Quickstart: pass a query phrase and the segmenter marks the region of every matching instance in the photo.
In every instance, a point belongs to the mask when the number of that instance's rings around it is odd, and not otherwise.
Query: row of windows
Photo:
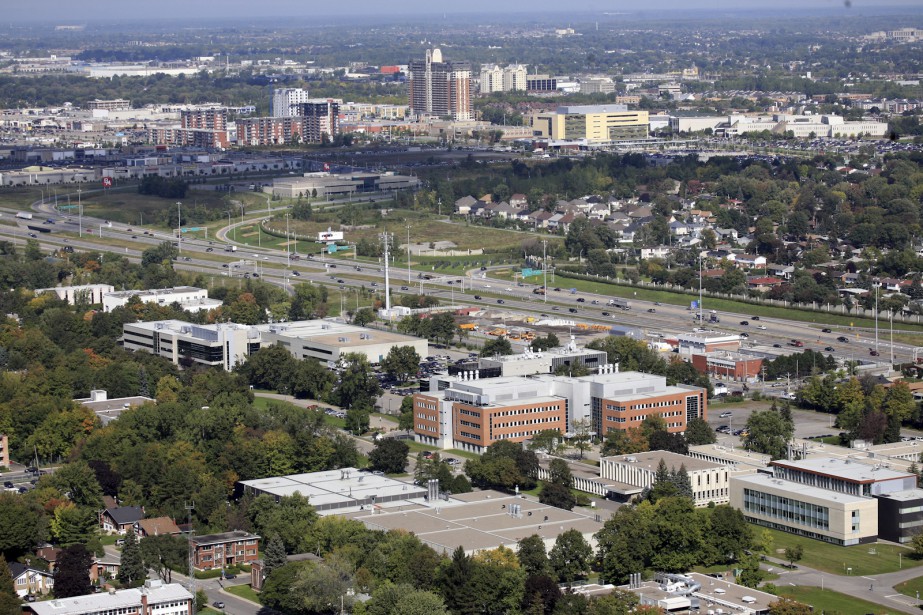
[[[522,420],[520,421],[511,421],[504,423],[493,423],[492,428],[503,428],[545,423],[558,422],[558,417],[541,417],[539,418]]]
[[[438,419],[438,415],[429,415],[422,413],[417,413],[416,418],[420,419],[434,421],[435,423]]]
[[[547,406],[524,408],[513,410],[507,410],[495,413],[492,415],[498,417],[507,416],[515,416],[523,414],[528,414],[540,412],[550,412],[559,411],[561,407],[554,405],[556,406]]]
[[[518,432],[514,433],[502,434],[497,435],[495,439],[499,440],[533,436],[542,430],[531,430],[533,431]]]
[[[829,530],[829,508],[788,498],[744,488],[744,511],[757,513],[763,516],[780,519],[803,526]],[[854,516],[853,531],[858,531],[858,519]]]
[[[480,412],[478,412],[462,408],[463,409],[459,409],[459,413],[463,415],[471,416],[476,418],[480,418]]]
[[[435,403],[431,403],[418,401],[416,405],[418,407],[417,408],[421,409],[436,410],[436,405]]]
[[[469,427],[480,429],[481,425],[478,423],[474,423],[469,421],[463,420],[459,420],[459,423],[464,426]]]
[[[420,423],[419,422],[416,426],[416,430],[418,431],[422,431],[437,432],[437,427]]]
[[[694,496],[696,500],[703,500],[725,499],[729,497],[729,491],[728,487],[723,489],[719,489],[699,491],[695,492]]]
[[[481,436],[480,435],[467,432],[463,431],[460,431],[459,434],[460,436],[480,441],[481,440]]]

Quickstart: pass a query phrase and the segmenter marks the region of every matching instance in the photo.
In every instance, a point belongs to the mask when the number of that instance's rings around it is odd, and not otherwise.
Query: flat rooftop
[[[134,612],[141,606],[142,594],[147,594],[148,604],[160,604],[166,602],[191,600],[193,596],[180,584],[160,584],[154,583],[152,587],[147,587],[119,590],[112,594],[104,592],[66,598],[28,603],[24,608],[39,615],[79,615],[90,613],[112,611],[123,609],[127,612]]]
[[[907,478],[913,475],[907,472],[891,470],[882,466],[872,466],[865,463],[858,463],[848,459],[840,459],[828,457],[819,457],[794,461],[778,460],[774,461],[769,465],[795,469],[811,473],[837,478],[848,482],[863,483],[872,483],[882,481]]]
[[[835,502],[847,504],[865,502],[871,499],[829,490],[780,479],[764,474],[750,474],[752,475],[736,476],[732,480],[741,481],[756,488],[768,488],[781,489],[790,494],[809,497],[828,502]]]
[[[444,506],[431,505],[424,509],[379,513],[369,510],[350,513],[344,516],[362,521],[370,528],[383,530],[402,529],[411,531],[425,543],[440,552],[450,554],[460,545],[469,553],[504,546],[515,549],[516,543],[523,538],[536,534],[550,544],[561,533],[569,529],[577,529],[592,543],[592,535],[601,529],[603,523],[590,516],[549,506],[533,500],[492,491],[481,491],[451,496],[455,501]],[[516,517],[510,514],[514,503],[522,508]]]
[[[715,443],[711,444],[692,446],[689,447],[689,454],[706,456],[714,459],[718,459],[727,464],[733,464],[739,466],[758,468],[767,468],[771,460],[771,456],[767,455],[726,446]]]
[[[679,469],[683,464],[688,471],[710,470],[724,467],[730,464],[721,464],[688,456],[666,451],[650,451],[636,454],[604,457],[599,461],[609,461],[622,464],[628,464],[656,471],[661,459],[663,459],[668,469]]]
[[[346,468],[341,470],[333,470],[242,481],[238,484],[257,495],[266,494],[277,497],[291,496],[297,493],[308,498],[313,506],[325,510],[365,506],[375,500],[408,500],[422,498],[426,493],[426,488],[367,472],[362,472],[354,468]]]
[[[879,495],[878,497],[891,499],[899,501],[910,501],[923,499],[923,489],[915,488],[913,489],[887,493]]]
[[[290,338],[312,341],[333,346],[351,346],[414,341],[419,340],[419,338],[377,329],[371,329],[332,320],[318,319],[275,324],[267,324],[257,325],[253,327],[262,333],[269,333]],[[341,340],[346,337],[346,341]]]
[[[160,289],[138,290],[115,291],[106,294],[113,297],[128,298],[136,295],[143,299],[153,297],[178,294],[191,294],[203,292],[202,288],[187,286],[179,286],[179,287]]]

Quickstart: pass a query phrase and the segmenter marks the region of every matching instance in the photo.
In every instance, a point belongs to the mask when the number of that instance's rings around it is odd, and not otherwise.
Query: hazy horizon
[[[309,19],[313,17],[349,19],[382,15],[399,16],[499,14],[521,14],[525,20],[533,20],[542,16],[615,13],[638,15],[667,10],[680,11],[684,13],[723,11],[763,13],[767,16],[784,17],[786,12],[801,11],[816,13],[828,10],[832,16],[847,16],[853,13],[868,15],[880,12],[890,13],[897,9],[922,9],[920,0],[887,0],[883,3],[872,0],[777,0],[770,5],[755,3],[742,3],[738,0],[650,0],[642,5],[624,0],[570,0],[565,6],[558,0],[509,0],[502,2],[487,0],[469,0],[464,4],[447,8],[429,0],[403,0],[397,10],[383,10],[380,2],[369,0],[354,0],[347,4],[348,13],[310,5],[298,0],[272,0],[256,5],[250,0],[162,0],[154,4],[132,0],[95,0],[90,3],[76,3],[71,0],[45,0],[39,16],[32,6],[21,3],[6,7],[1,22],[85,23],[114,20],[152,20],[163,21],[175,19],[225,21],[248,19],[261,22],[278,18]]]

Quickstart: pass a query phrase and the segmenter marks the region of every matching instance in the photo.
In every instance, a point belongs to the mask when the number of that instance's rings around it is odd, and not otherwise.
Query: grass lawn
[[[908,596],[916,597],[921,592],[923,592],[923,575],[909,580],[894,586],[897,591]]]
[[[834,574],[845,575],[848,567],[852,569],[849,574],[856,576],[873,575],[898,571],[901,568],[908,568],[923,565],[923,560],[912,559],[909,555],[911,551],[904,547],[888,544],[857,545],[846,547],[831,544],[812,539],[770,529],[773,540],[770,556],[784,560],[784,548],[800,545],[803,547],[803,558],[797,564]],[[754,525],[753,530],[757,535],[767,529]],[[904,556],[899,560],[899,553]]]
[[[760,305],[725,299],[705,297],[703,301],[705,310],[727,311],[742,314],[751,314],[763,317],[778,318],[821,325],[832,325],[846,328],[853,327],[874,327],[874,320],[846,315],[807,311],[777,306]],[[548,284],[563,288],[576,288],[581,291],[597,293],[611,296],[676,305],[688,306],[691,300],[697,299],[697,295],[641,287],[625,286],[557,276],[556,281]],[[923,326],[901,323],[897,326],[906,331],[923,331]]]
[[[116,535],[100,535],[100,542],[103,546],[114,545],[118,539],[123,538],[122,536]]]
[[[891,610],[874,603],[865,601],[845,594],[829,590],[824,590],[815,587],[797,586],[779,586],[779,594],[805,604],[813,606],[815,612],[837,613],[841,615],[857,615],[895,613],[901,613],[902,611]]]
[[[22,186],[18,187],[5,187],[0,190],[0,207],[27,209],[31,203],[42,198],[42,190],[37,187],[29,187]],[[56,190],[59,195],[66,193],[66,188],[58,186],[45,190],[46,194],[51,196],[53,202],[53,195]]]
[[[227,592],[244,599],[259,604],[261,604],[258,592],[252,589],[251,585],[247,584],[245,585],[237,585],[229,586],[225,588]]]
[[[392,415],[380,413],[373,413],[372,416],[379,418],[379,419],[397,424],[399,422],[397,417]]]

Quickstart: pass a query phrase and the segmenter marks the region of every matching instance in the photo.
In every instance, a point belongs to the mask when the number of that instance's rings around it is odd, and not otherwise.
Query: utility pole
[[[189,581],[189,590],[193,597],[192,604],[192,609],[193,615],[196,611],[196,602],[195,598],[196,592],[194,572],[194,545],[192,541],[194,534],[194,530],[191,521],[191,514],[195,506],[193,501],[189,503],[184,503],[184,507],[187,512],[187,519],[189,546],[188,575]]]
[[[81,197],[82,189],[78,187],[77,191],[78,195],[78,210],[79,232],[79,236],[82,237],[82,204]]]
[[[543,258],[542,262],[543,276],[543,302],[547,303],[548,288],[547,281],[547,256],[546,252],[547,244],[547,240],[543,239],[542,241],[543,245]]]
[[[878,318],[879,314],[878,305],[878,294],[880,286],[880,283],[875,284],[875,346],[876,354],[879,350],[879,335]]]
[[[181,234],[182,230],[181,225],[181,202],[177,202],[178,213],[177,232],[177,239],[178,251],[181,255],[182,249],[182,238]]]
[[[408,223],[407,227],[407,246],[406,250],[407,254],[407,276],[408,286],[411,282],[411,274],[410,251],[410,226]]]
[[[289,227],[289,222],[290,214],[285,212],[286,224],[286,244],[287,260],[287,264],[290,268],[291,264],[291,254],[289,242],[290,242]]]
[[[389,263],[390,254],[389,243],[390,238],[388,232],[383,232],[380,236],[383,244],[385,295],[385,307],[389,320],[391,313],[390,284]]]
[[[700,326],[704,325],[703,312],[703,297],[702,274],[703,276],[702,267],[702,256],[700,253],[699,258],[699,322]]]

